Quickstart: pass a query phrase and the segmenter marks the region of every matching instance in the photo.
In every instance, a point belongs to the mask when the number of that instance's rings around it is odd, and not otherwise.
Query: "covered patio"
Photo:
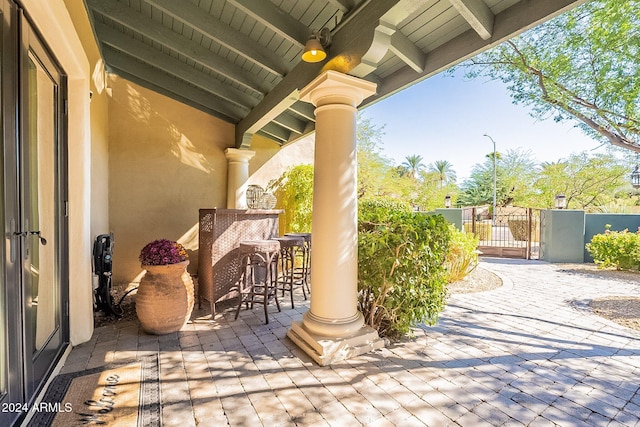
[[[453,295],[437,326],[416,328],[415,338],[327,367],[320,367],[285,336],[292,322],[299,321],[309,305],[300,300],[297,310],[272,311],[273,322],[266,326],[258,310],[246,311],[234,322],[232,308],[217,315],[212,324],[206,312],[194,313],[193,320],[181,332],[159,337],[144,334],[135,321],[99,327],[90,341],[73,349],[62,372],[71,372],[158,354],[160,360],[161,404],[161,425],[300,426],[385,426],[612,425],[637,426],[640,422],[640,393],[636,379],[640,374],[640,332],[617,325],[588,311],[588,300],[610,294],[612,289],[622,294],[639,294],[640,285],[634,280],[609,279],[601,275],[591,275],[569,266],[533,261],[488,258],[480,266],[500,276],[504,286],[492,291]]]
[[[135,261],[136,251],[159,232],[171,234],[196,253],[194,230],[187,221],[188,208],[214,208],[224,195],[227,208],[245,209],[247,184],[267,185],[252,178],[268,159],[284,155],[285,150],[314,132],[314,180],[312,284],[310,308],[301,321],[292,324],[289,336],[320,364],[327,364],[380,347],[382,343],[373,329],[363,326],[363,317],[357,310],[357,214],[355,125],[358,108],[364,108],[579,4],[585,0],[535,1],[430,0],[338,1],[317,2],[309,0],[259,2],[238,0],[186,2],[180,5],[167,0],[121,2],[113,0],[87,0],[86,5],[91,28],[114,91],[124,108],[114,107],[114,115],[122,115],[122,121],[111,122],[110,161],[110,223],[120,245],[114,256],[114,279],[135,281],[140,271]],[[171,107],[162,112],[145,100],[161,94],[215,118],[210,129],[218,147],[225,147],[226,182],[212,161],[220,156],[209,152],[208,141],[192,139],[197,122],[173,122]],[[167,157],[165,142],[180,162],[171,168],[179,178],[186,166],[206,172],[216,184],[209,184],[199,176],[181,181],[181,188],[166,180],[165,170],[156,170]],[[158,200],[129,190],[130,182],[141,179],[140,192],[155,184],[151,177],[156,175],[168,190]],[[184,201],[181,212],[170,221],[160,213],[168,206],[175,206],[176,200]],[[135,132],[139,141],[147,141],[154,155],[132,140],[131,132],[141,124],[150,129]],[[151,217],[161,226],[152,232],[146,225]],[[216,189],[215,196],[201,192],[204,184]],[[141,159],[139,170],[131,171],[133,157]],[[132,205],[144,210],[143,215],[131,215]],[[148,95],[136,88],[137,84],[153,93]],[[209,205],[194,206],[196,198]],[[191,272],[203,267],[192,264]]]
[[[265,185],[302,156],[315,167],[312,290],[309,309],[286,324],[291,340],[318,364],[341,363],[342,356],[355,358],[382,345],[375,332],[365,328],[356,306],[356,201],[355,122],[358,111],[586,1],[576,0],[195,0],[180,2],[172,0],[0,0],[2,20],[2,105],[5,182],[5,280],[0,285],[0,306],[3,322],[0,344],[7,349],[0,359],[0,403],[33,405],[60,368],[70,369],[80,363],[76,355],[88,350],[93,363],[107,363],[111,354],[126,358],[148,345],[162,357],[189,358],[188,342],[214,344],[223,325],[230,334],[235,326],[220,318],[181,335],[163,338],[140,336],[134,328],[94,333],[92,287],[98,281],[92,271],[92,246],[97,235],[114,232],[113,281],[135,283],[143,272],[137,259],[142,246],[161,237],[181,242],[191,254],[190,274],[198,271],[198,209],[245,208],[247,185]],[[309,63],[300,59],[311,36],[327,52],[324,61]],[[0,421],[10,424],[22,422],[25,413],[0,413]],[[235,339],[261,330],[250,322]],[[335,342],[349,349],[335,358]],[[198,402],[197,391],[212,392],[198,387],[189,393]],[[296,350],[306,370],[308,359]],[[33,228],[38,223],[46,224],[50,230]],[[40,198],[49,204],[37,209]],[[25,70],[39,73],[31,79]]]

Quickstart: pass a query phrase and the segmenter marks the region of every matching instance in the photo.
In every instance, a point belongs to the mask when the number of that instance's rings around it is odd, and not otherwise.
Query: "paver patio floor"
[[[499,275],[505,284],[501,288],[483,293],[453,295],[437,326],[417,328],[415,338],[329,367],[318,367],[285,336],[292,320],[299,320],[309,304],[299,299],[296,309],[289,309],[285,299],[281,314],[272,305],[269,325],[264,325],[261,306],[251,311],[242,310],[239,320],[233,321],[233,309],[223,310],[212,322],[203,310],[195,312],[191,323],[178,333],[153,337],[141,331],[136,321],[96,328],[92,340],[73,349],[62,372],[70,372],[157,353],[160,359],[162,418],[164,426],[360,426],[493,426],[606,425],[640,426],[640,333],[594,315],[586,308],[589,299],[610,295],[640,295],[640,283],[600,279],[548,263],[535,261],[484,259],[481,266]]]

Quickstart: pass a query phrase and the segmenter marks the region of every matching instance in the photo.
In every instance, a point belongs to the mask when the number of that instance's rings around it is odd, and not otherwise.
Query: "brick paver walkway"
[[[203,312],[196,313],[192,322],[179,333],[156,337],[143,334],[135,321],[96,329],[92,340],[73,349],[62,372],[74,371],[156,353],[160,354],[163,426],[342,426],[520,426],[583,426],[640,426],[640,333],[611,323],[589,312],[586,304],[590,298],[608,295],[640,295],[640,283],[604,280],[544,262],[486,259],[481,265],[503,277],[504,287],[493,291],[452,296],[437,326],[418,328],[415,339],[329,367],[318,367],[285,337],[292,319],[299,320],[309,304],[300,303],[296,310],[287,309],[286,301],[280,314],[272,307],[269,325],[263,325],[261,308],[243,312],[236,322],[231,309],[223,312],[212,323]]]

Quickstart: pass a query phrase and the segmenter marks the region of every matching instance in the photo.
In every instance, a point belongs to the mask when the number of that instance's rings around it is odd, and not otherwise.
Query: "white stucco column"
[[[363,315],[357,310],[357,190],[356,127],[357,106],[366,98],[375,93],[376,84],[334,71],[327,71],[319,76],[300,92],[300,100],[315,104],[316,128],[314,170],[314,189],[312,225],[311,294],[310,310],[304,315],[301,323],[294,322],[287,335],[322,366],[383,346],[375,330],[364,325]]]
[[[225,153],[228,162],[227,185],[227,208],[232,209],[247,209],[246,198],[246,183],[249,177],[249,160],[255,155],[255,151],[232,148],[226,148]]]

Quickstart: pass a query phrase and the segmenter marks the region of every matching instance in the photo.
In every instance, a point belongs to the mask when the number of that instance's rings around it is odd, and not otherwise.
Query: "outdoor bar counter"
[[[226,209],[213,208],[199,210],[199,232],[198,279],[199,301],[206,300],[210,303],[212,316],[215,314],[215,303],[234,297],[238,294],[232,290],[240,276],[238,251],[240,242],[244,240],[255,240],[270,239],[279,235],[278,222],[279,214],[285,212],[281,210],[237,209]]]

